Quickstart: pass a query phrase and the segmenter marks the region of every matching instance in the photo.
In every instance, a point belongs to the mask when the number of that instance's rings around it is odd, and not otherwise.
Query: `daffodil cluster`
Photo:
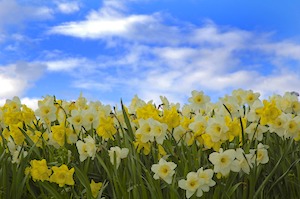
[[[55,96],[46,96],[38,102],[37,110],[33,110],[22,104],[18,97],[8,100],[0,109],[0,174],[4,177],[14,172],[3,173],[4,169],[9,168],[22,170],[22,175],[26,176],[26,186],[30,188],[38,188],[42,187],[42,191],[27,191],[31,194],[37,193],[41,194],[50,190],[54,192],[53,196],[57,197],[62,193],[67,197],[69,193],[76,198],[85,197],[99,198],[103,195],[112,198],[116,198],[128,193],[128,197],[138,197],[138,191],[142,192],[141,198],[153,192],[158,192],[160,186],[162,190],[172,187],[170,193],[173,197],[184,196],[188,199],[194,195],[198,197],[210,196],[211,189],[218,190],[218,186],[224,186],[224,181],[243,183],[247,187],[260,180],[250,180],[250,175],[256,175],[261,171],[265,177],[272,172],[264,170],[270,162],[280,164],[291,152],[286,152],[292,147],[297,148],[300,137],[300,103],[295,92],[286,92],[283,96],[274,95],[267,99],[260,99],[260,94],[249,90],[238,89],[214,102],[202,91],[192,91],[187,103],[182,106],[178,103],[171,103],[165,96],[160,96],[161,102],[144,101],[136,95],[128,106],[121,103],[121,109],[105,105],[98,101],[90,102],[81,95],[74,101],[57,100]],[[286,148],[278,149],[282,156],[277,163],[274,146],[279,146],[279,142]],[[291,176],[297,176],[297,171],[292,171],[293,167],[298,162],[289,162],[291,165],[286,173]],[[253,197],[253,191],[249,191],[249,197]],[[10,183],[13,177],[7,178]],[[297,155],[293,154],[293,158],[297,159]],[[0,190],[6,189],[0,185]],[[5,195],[6,198],[13,197]],[[59,192],[55,194],[57,188]]]

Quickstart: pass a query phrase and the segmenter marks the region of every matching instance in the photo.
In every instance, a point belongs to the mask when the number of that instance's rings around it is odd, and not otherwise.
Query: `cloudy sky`
[[[19,96],[23,103],[34,104],[36,100],[48,95],[54,95],[61,99],[75,100],[81,92],[90,100],[99,100],[104,103],[118,103],[120,99],[129,102],[135,94],[146,101],[152,99],[157,100],[162,94],[174,102],[186,102],[192,90],[202,90],[213,99],[217,99],[237,88],[250,89],[259,92],[265,97],[275,93],[282,94],[286,91],[300,91],[300,1],[296,0],[283,1],[277,0],[139,0],[55,0],[51,1],[37,0],[0,0],[0,103],[15,96]]]

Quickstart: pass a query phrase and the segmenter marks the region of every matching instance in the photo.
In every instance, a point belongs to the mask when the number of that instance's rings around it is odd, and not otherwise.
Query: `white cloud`
[[[10,97],[18,95],[23,93],[26,87],[26,83],[24,84],[25,83],[21,80],[5,76],[5,75],[0,74],[0,83],[1,87],[0,92],[0,97]]]
[[[264,51],[274,54],[276,58],[286,58],[295,60],[300,61],[300,45],[292,42],[293,41],[281,41],[279,42],[274,42],[266,43],[259,45],[257,45],[257,47]]]
[[[160,13],[154,13],[150,15],[140,14],[126,14],[127,10],[126,3],[131,1],[103,0],[103,6],[97,11],[93,10],[89,12],[85,20],[65,22],[59,25],[53,27],[47,32],[51,34],[58,34],[80,38],[85,39],[103,39],[107,41],[113,37],[117,37],[132,41],[141,41],[146,42],[150,41],[158,43],[177,43],[181,40],[176,36],[178,36],[179,27],[166,26],[162,23],[163,17]]]
[[[57,3],[56,1],[57,8],[60,12],[66,14],[70,14],[76,12],[80,10],[80,6],[79,2],[74,1],[70,2],[64,2],[58,1]]]
[[[45,69],[45,65],[36,63],[19,62],[17,63],[5,66],[0,66],[0,83],[1,87],[0,92],[0,98],[10,98],[14,96],[19,96],[19,97],[23,95],[27,89],[28,89],[35,84],[34,83],[37,79],[41,77]]]
[[[36,98],[31,98],[25,97],[20,99],[22,104],[24,104],[28,106],[30,108],[34,110],[36,110],[38,107],[38,101],[42,99]]]
[[[112,86],[112,82],[103,83],[99,83],[98,81],[80,80],[73,83],[74,88],[75,87],[83,89],[92,90],[94,89],[103,91],[107,91],[111,90],[113,85]]]
[[[60,34],[72,36],[81,38],[96,39],[102,38],[108,36],[120,36],[120,37],[128,35],[133,27],[138,24],[146,23],[151,20],[151,17],[142,15],[134,15],[126,17],[127,16],[106,16],[102,13],[93,11],[87,17],[86,21],[72,22],[68,22],[58,26],[53,27],[49,32],[53,34]]]
[[[45,62],[43,63],[47,65],[47,69],[50,71],[69,71],[73,70],[78,67],[85,66],[86,66],[87,62],[87,60],[83,58],[64,58],[66,59],[54,60]]]
[[[48,61],[39,61],[47,66],[48,71],[57,72],[64,71],[73,78],[73,86],[80,89],[93,90],[104,92],[114,92],[120,97],[137,93],[145,100],[154,99],[159,102],[159,95],[164,95],[175,101],[184,101],[193,89],[202,90],[216,98],[237,88],[252,89],[260,92],[264,95],[294,90],[299,92],[300,76],[300,44],[292,41],[274,41],[269,33],[258,33],[254,31],[247,31],[232,27],[219,26],[210,21],[206,21],[200,26],[182,22],[168,23],[163,13],[141,14],[128,13],[126,1],[106,0],[98,11],[90,11],[84,20],[67,22],[53,27],[48,31],[52,34],[58,34],[85,39],[104,40],[107,45],[107,49],[119,49],[115,55],[100,55],[94,60],[88,58],[64,57],[59,59],[57,55],[63,52],[48,53]],[[16,82],[16,78],[5,74],[3,79],[7,82]],[[60,11],[66,13],[72,10],[72,6],[69,4]],[[28,88],[28,80],[21,84]],[[5,83],[10,86],[14,83]]]
[[[3,25],[7,25],[18,24],[24,21],[29,20],[42,20],[52,18],[52,11],[50,8],[43,6],[35,6],[23,5],[18,2],[19,1],[13,0],[1,0],[0,3],[0,29]]]

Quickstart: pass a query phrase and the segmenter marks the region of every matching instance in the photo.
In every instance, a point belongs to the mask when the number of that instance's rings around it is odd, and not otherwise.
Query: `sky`
[[[98,100],[105,104],[118,104],[122,100],[129,103],[136,93],[144,101],[153,100],[159,102],[159,96],[165,96],[172,102],[186,103],[193,90],[202,91],[214,101],[238,88],[249,89],[261,93],[262,97],[293,91],[300,92],[300,1],[296,0],[283,1],[277,0],[129,0],[54,0],[50,1],[38,0],[0,0],[0,104],[4,104],[6,99],[10,99],[14,96],[20,97],[21,102],[35,108],[38,100],[47,95],[55,95],[58,99],[76,100],[81,93],[90,101]]]

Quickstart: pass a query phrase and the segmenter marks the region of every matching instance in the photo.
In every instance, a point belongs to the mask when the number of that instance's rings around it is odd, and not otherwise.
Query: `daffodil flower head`
[[[245,130],[245,132],[248,136],[249,141],[250,140],[254,138],[253,137],[259,141],[261,141],[263,138],[263,134],[268,131],[268,128],[265,126],[255,122],[251,123]]]
[[[199,187],[197,191],[197,196],[200,197],[202,196],[203,192],[208,192],[210,188],[211,187],[212,187],[217,183],[212,179],[213,177],[214,171],[212,169],[208,169],[204,170],[202,166],[197,172],[199,179],[200,183]]]
[[[152,171],[155,173],[153,177],[155,179],[161,179],[165,181],[166,183],[171,184],[172,182],[172,177],[175,173],[175,169],[177,166],[176,164],[172,162],[168,162],[162,158],[161,158],[158,163],[159,164],[153,164],[151,168],[151,172]]]
[[[94,157],[95,159],[96,152],[96,148],[95,141],[89,134],[88,137],[84,138],[84,142],[80,140],[77,141],[76,144],[77,149],[80,156],[80,161],[83,162],[87,157],[91,157],[93,161]]]
[[[210,118],[209,118],[206,130],[206,132],[209,136],[210,135],[212,141],[215,142],[224,141],[228,140],[229,136],[227,132],[228,132],[229,129],[227,125],[226,124],[224,117],[216,116],[218,117]]]
[[[116,168],[118,168],[120,164],[121,160],[122,159],[126,158],[128,156],[129,150],[128,148],[123,148],[121,149],[120,147],[116,146],[115,147],[111,147],[109,151],[108,151],[110,159],[110,161],[114,166],[116,163]]]
[[[154,135],[152,136],[154,137],[156,142],[159,144],[163,144],[163,142],[166,138],[167,128],[168,130],[168,125],[164,123],[160,123],[159,121],[152,119],[148,119],[151,130],[150,135]]]
[[[207,102],[208,103],[210,101],[210,97],[205,95],[204,95],[203,91],[199,91],[193,90],[192,93],[192,98],[191,96],[188,100],[191,104],[192,109],[197,112],[198,111],[201,109],[204,109]]]
[[[154,122],[154,119],[152,118],[150,118],[146,120],[142,119],[140,119],[138,120],[139,124],[139,127],[136,132],[136,135],[140,135],[140,138],[141,142],[145,143],[149,141],[152,142],[154,141],[154,137],[153,132],[155,131],[152,131],[151,126],[150,124]]]
[[[73,125],[75,130],[77,131],[81,131],[80,130],[83,124],[83,116],[81,112],[81,111],[76,110],[72,110],[71,113],[71,117],[67,118],[68,122],[72,125]]]
[[[240,167],[237,160],[235,160],[236,156],[236,151],[233,149],[229,149],[225,151],[224,152],[222,148],[218,151],[220,152],[214,152],[209,155],[209,159],[211,163],[212,162],[214,166],[214,172],[216,173],[220,173],[224,176],[227,176],[230,172],[231,171],[238,172],[240,171]]]
[[[287,122],[285,124],[285,128],[284,137],[287,138],[293,138],[297,136],[297,134],[300,130],[300,116],[295,116],[295,117],[291,114],[286,114],[287,120]]]
[[[75,183],[73,178],[73,174],[74,174],[75,170],[74,168],[68,169],[67,165],[64,164],[59,167],[55,166],[54,166],[51,168],[53,172],[53,173],[50,177],[50,182],[54,182],[58,184],[61,188],[62,187],[65,185],[74,185]]]
[[[66,127],[62,124],[59,125],[51,126],[52,136],[53,140],[59,144],[61,146],[63,146],[65,144],[66,128]]]
[[[57,108],[54,104],[54,97],[50,96],[46,96],[43,100],[38,101],[38,108],[35,112],[36,116],[40,117],[46,124],[50,124],[50,122],[52,122],[56,120],[56,114]]]
[[[187,174],[187,178],[186,180],[182,179],[178,181],[178,186],[182,189],[186,190],[186,198],[190,198],[198,189],[200,185],[200,180],[198,174],[199,173],[194,172],[190,172]],[[197,196],[201,197],[203,193],[200,190],[198,195],[197,193]]]
[[[90,185],[93,197],[96,198],[97,198],[98,195],[101,188],[103,184],[104,183],[100,182],[96,183],[92,178]]]
[[[260,142],[257,146],[257,149],[252,149],[251,148],[250,153],[253,154],[252,161],[252,163],[256,163],[257,165],[261,164],[265,164],[269,162],[269,158],[267,149],[270,147],[266,145],[264,145],[261,143]]]
[[[36,181],[36,180],[45,181],[49,180],[49,177],[51,174],[52,173],[50,169],[48,169],[47,163],[45,159],[41,159],[43,160],[31,160],[30,164],[31,164],[30,170],[29,170],[33,180]]]
[[[237,148],[236,151],[236,158],[238,161],[240,167],[242,171],[246,173],[247,174],[251,173],[250,172],[250,170],[253,166],[253,162],[252,164],[251,160],[253,158],[253,154],[245,154],[244,150],[241,148]]]
[[[97,129],[100,121],[99,120],[99,115],[97,111],[97,110],[90,108],[86,110],[84,110],[82,111],[83,119],[82,125],[84,126],[86,130],[92,129],[90,128],[92,127],[94,127],[92,128]]]

